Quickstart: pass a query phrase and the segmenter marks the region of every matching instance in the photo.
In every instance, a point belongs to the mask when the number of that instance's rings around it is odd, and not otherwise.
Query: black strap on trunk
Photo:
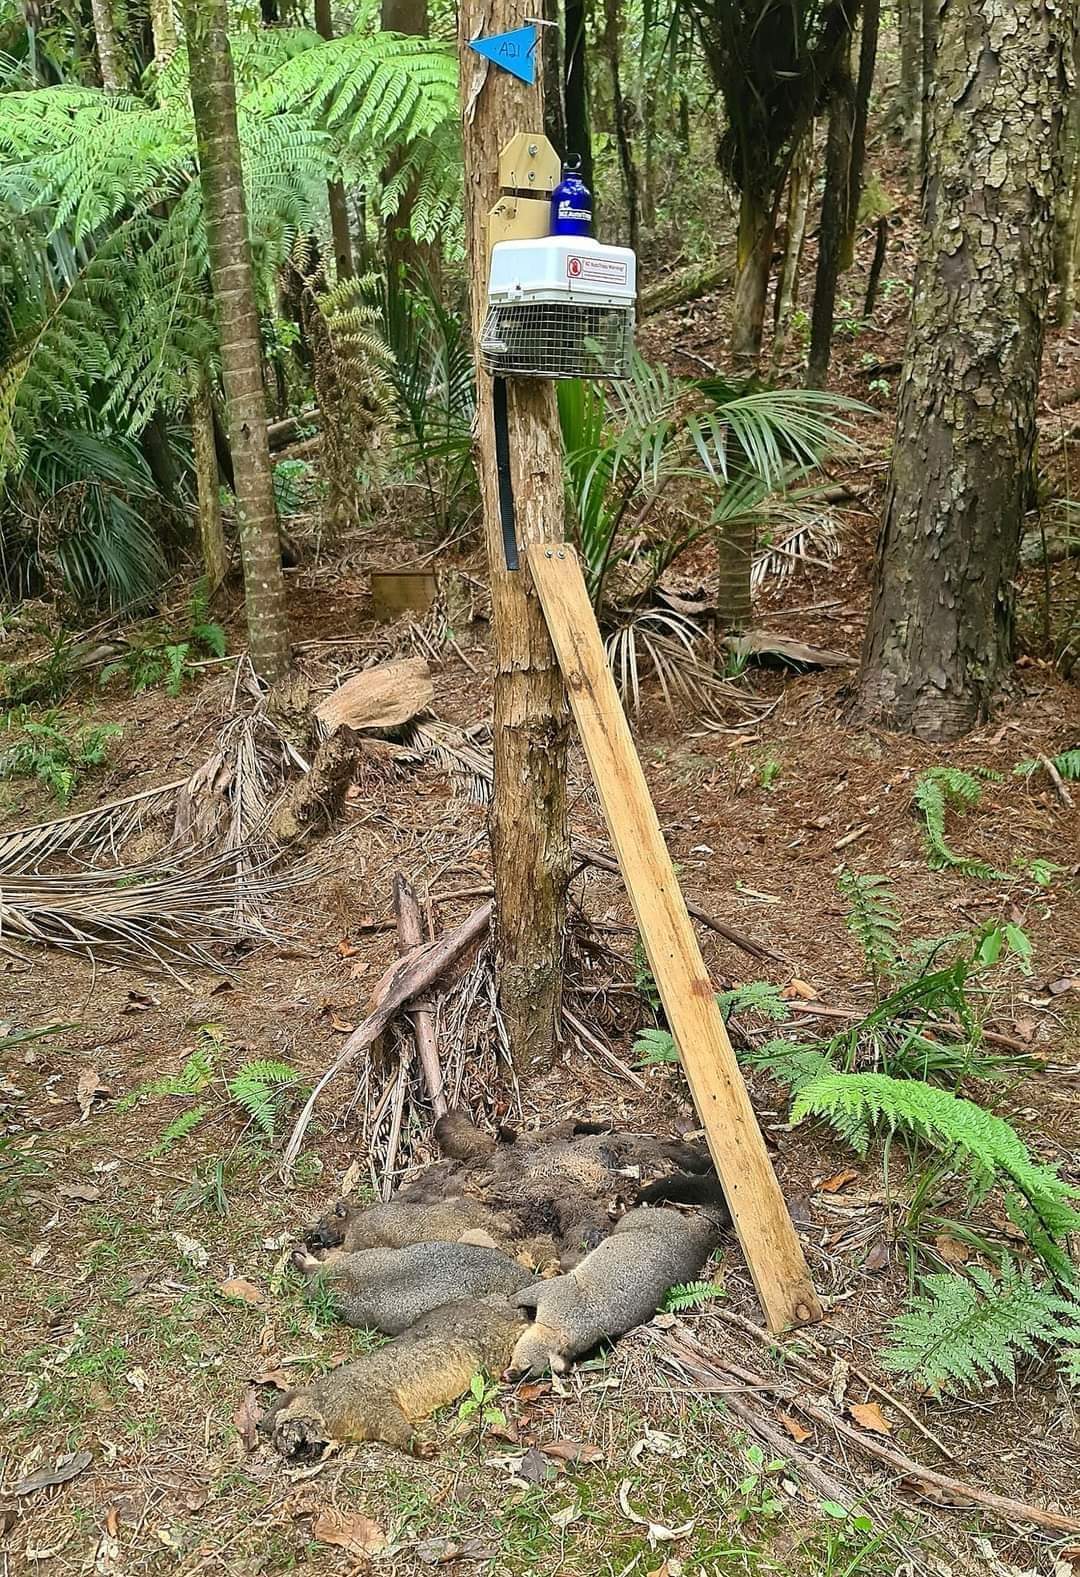
[[[519,563],[515,529],[515,516],[510,459],[507,382],[505,378],[496,375],[493,380],[493,405],[497,490],[506,570],[518,571]]]

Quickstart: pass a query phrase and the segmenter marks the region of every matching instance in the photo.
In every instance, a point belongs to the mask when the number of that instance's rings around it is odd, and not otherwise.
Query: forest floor
[[[271,1148],[253,1148],[224,1098],[189,1137],[154,1155],[179,1106],[167,1097],[121,1098],[182,1067],[199,1025],[215,1022],[229,1072],[253,1056],[284,1059],[309,1083],[327,1067],[396,951],[390,889],[397,870],[412,879],[441,930],[470,910],[490,876],[484,807],[460,796],[435,762],[366,780],[340,825],[310,853],[310,884],[274,902],[283,942],[234,959],[227,978],[192,968],[156,975],[57,953],[1,958],[5,1018],[15,1029],[62,1022],[61,1035],[18,1048],[3,1071],[3,1122],[25,1167],[20,1198],[9,1203],[0,1291],[1,1545],[5,1573],[264,1573],[366,1569],[651,1577],[724,1573],[1049,1572],[1080,1570],[1080,1543],[950,1505],[807,1423],[821,1466],[861,1495],[865,1515],[846,1518],[795,1488],[799,1473],[758,1452],[727,1406],[659,1362],[656,1328],[640,1330],[567,1379],[502,1391],[503,1423],[479,1430],[448,1408],[433,1425],[440,1453],[423,1463],[366,1445],[299,1476],[245,1443],[246,1397],[260,1373],[317,1373],[365,1342],[309,1303],[284,1265],[290,1243],[336,1194],[357,1156],[355,1114],[346,1088],[321,1108],[291,1185],[282,1185]],[[947,749],[849,726],[844,711],[853,668],[755,680],[778,704],[752,727],[729,733],[672,721],[653,697],[636,725],[645,770],[687,896],[784,958],[762,966],[706,929],[701,944],[717,987],[767,977],[809,1006],[866,1008],[871,992],[835,886],[840,865],[886,874],[901,897],[905,940],[938,937],[1000,917],[1022,925],[1032,942],[1033,974],[1003,966],[979,1006],[988,1025],[1045,1064],[997,1088],[994,1098],[1036,1154],[1080,1183],[1080,808],[1064,806],[1045,776],[1014,777],[1017,761],[1078,744],[1079,693],[1040,655],[1018,664],[1014,699],[992,725]],[[968,1400],[923,1398],[881,1370],[886,1329],[908,1292],[908,1263],[889,1233],[894,1210],[877,1151],[866,1161],[811,1124],[788,1130],[782,1090],[753,1075],[751,1091],[828,1313],[808,1350],[825,1369],[851,1364],[848,1403],[879,1402],[886,1439],[929,1466],[1015,1498],[1080,1516],[1080,1411],[1048,1366]],[[896,374],[871,392],[865,367],[900,358],[911,259],[891,259],[879,313],[838,340],[839,387],[882,408],[860,420],[859,456],[834,471],[858,496],[835,512],[841,551],[831,567],[808,562],[761,593],[758,624],[857,657],[866,610],[868,573],[887,469]],[[293,629],[308,678],[326,688],[379,653],[416,650],[408,628],[373,622],[365,572],[427,553],[390,510],[361,534],[290,575]],[[86,690],[67,709],[124,727],[105,769],[85,779],[73,811],[184,776],[205,758],[234,699],[228,664],[180,693]],[[632,1080],[571,1046],[555,1072],[520,1092],[490,1058],[464,1078],[463,1094],[481,1114],[535,1123],[572,1111],[661,1131],[696,1127],[679,1074],[661,1067]],[[618,879],[592,870],[575,878],[574,901],[612,952],[574,968],[574,1004],[626,1060],[643,1005],[629,906]],[[1021,877],[986,882],[929,867],[911,797],[918,772],[937,764],[998,769],[979,806],[949,829],[958,847],[1002,870],[1040,856],[1074,870],[1044,889]],[[701,1347],[776,1378],[784,1363],[725,1317],[760,1318],[744,1262],[730,1237],[713,1265],[724,1299],[679,1317]],[[433,654],[436,714],[465,728],[484,720],[491,706],[485,622],[479,618]],[[723,307],[716,297],[646,328],[644,340],[722,362]],[[1070,417],[1050,408],[1053,393],[1080,383],[1080,333],[1048,346],[1046,454]],[[572,830],[607,846],[597,804],[578,747],[572,748]],[[56,814],[37,786],[5,785],[1,831]],[[67,1483],[16,1495],[17,1480],[80,1451]],[[1040,580],[1024,585],[1025,628],[1037,628]],[[481,574],[475,541],[444,560]],[[746,1394],[783,1433],[783,1404]],[[1054,568],[1053,605],[1076,593]],[[422,1160],[426,1134],[417,1121],[407,1137]],[[243,642],[237,607],[231,610],[231,649]],[[899,1397],[917,1424],[866,1380]]]

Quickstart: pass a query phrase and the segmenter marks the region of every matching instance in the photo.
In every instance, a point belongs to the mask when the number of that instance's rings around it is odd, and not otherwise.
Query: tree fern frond
[[[790,1008],[777,987],[768,981],[754,981],[717,995],[717,1002],[725,1021],[748,1012],[756,1012],[774,1022],[785,1022],[790,1016]]]
[[[997,1281],[985,1267],[972,1266],[965,1277],[951,1272],[923,1276],[920,1291],[892,1324],[892,1344],[883,1357],[884,1366],[893,1372],[914,1376],[921,1385],[935,1391],[968,1389],[1000,1377],[1015,1382],[1018,1355],[1034,1356],[1059,1343],[1080,1320],[1080,1305],[1047,1287],[1035,1285],[1030,1268],[1020,1269],[1012,1259],[1004,1260]]]
[[[1062,778],[1071,781],[1080,781],[1080,747],[1075,747],[1049,758],[1055,769]],[[1014,771],[1017,776],[1029,777],[1044,765],[1043,758],[1030,758],[1017,764]]]
[[[724,1287],[718,1283],[699,1280],[673,1286],[666,1293],[662,1306],[665,1313],[678,1313],[700,1307],[705,1304],[726,1295]]]
[[[288,1065],[276,1060],[256,1059],[245,1064],[227,1082],[226,1087],[231,1098],[247,1112],[252,1121],[268,1142],[273,1140],[281,1101],[281,1087],[293,1084],[297,1078],[296,1071]]]

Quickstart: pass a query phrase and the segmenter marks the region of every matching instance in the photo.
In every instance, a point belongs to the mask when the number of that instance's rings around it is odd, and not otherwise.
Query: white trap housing
[[[611,380],[629,377],[636,293],[636,258],[632,250],[603,244],[586,237],[554,236],[498,242],[491,250],[487,313],[479,347],[484,367],[492,374],[545,379],[587,378]]]

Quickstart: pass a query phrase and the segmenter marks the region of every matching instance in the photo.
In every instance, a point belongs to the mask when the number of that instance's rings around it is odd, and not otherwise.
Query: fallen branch
[[[910,1424],[937,1448],[948,1461],[956,1461],[955,1455],[899,1398],[876,1383],[863,1370],[849,1364],[850,1373],[866,1387],[902,1414]],[[776,1336],[738,1313],[717,1307],[711,1310],[713,1317],[751,1336],[768,1350],[777,1351],[778,1344]],[[785,1346],[782,1350],[783,1361],[799,1369],[818,1384],[828,1388],[829,1378],[793,1348]],[[826,1355],[829,1351],[806,1330],[799,1332],[799,1342],[809,1346]]]
[[[982,1507],[1008,1522],[1024,1522],[1064,1533],[1080,1533],[1080,1519],[1001,1495],[929,1468],[899,1450],[866,1433],[793,1387],[768,1379],[719,1354],[709,1354],[685,1345],[683,1340],[667,1335],[662,1339],[698,1379],[704,1382],[714,1376],[728,1374],[750,1385],[768,1389],[807,1416],[830,1428],[871,1456],[893,1468],[916,1488],[922,1484],[941,1490],[958,1502]]]
[[[425,1003],[415,1002],[410,1012],[422,1073],[436,1119],[445,1114],[448,1109],[432,1014]],[[403,955],[422,945],[423,939],[419,904],[414,890],[405,877],[399,873],[394,880],[394,906]]]
[[[1052,783],[1059,798],[1066,809],[1072,809],[1072,799],[1071,794],[1053,760],[1045,754],[1040,754],[1039,760],[1045,769]]]
[[[297,1120],[283,1154],[280,1173],[287,1182],[319,1097],[334,1078],[352,1064],[373,1045],[400,1009],[431,984],[475,941],[486,932],[494,906],[488,902],[479,907],[460,925],[426,946],[413,950],[396,965],[375,1008],[347,1039],[337,1059],[316,1084]]]
[[[734,270],[734,255],[730,254],[716,263],[702,265],[684,270],[642,292],[639,303],[639,316],[647,317],[655,313],[686,304],[730,283]]]
[[[720,921],[692,901],[686,899],[686,907],[692,916],[743,951],[755,957],[767,959],[786,965],[788,961],[780,954]],[[573,845],[573,851],[576,857],[585,863],[617,875],[621,875],[617,861],[595,849],[590,845],[575,841]]]

